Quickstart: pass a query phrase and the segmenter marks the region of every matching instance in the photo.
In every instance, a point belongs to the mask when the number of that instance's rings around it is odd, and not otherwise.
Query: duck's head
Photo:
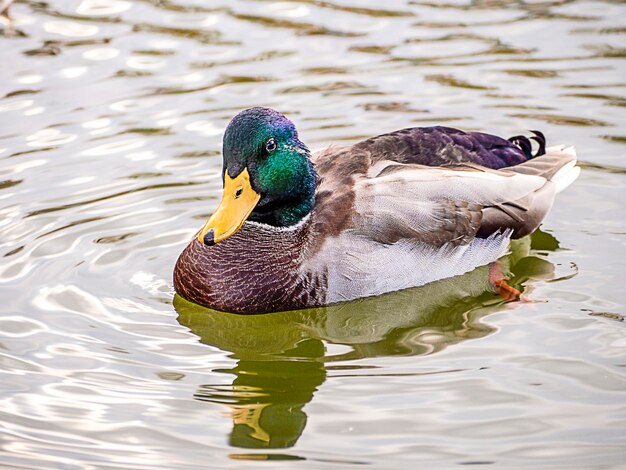
[[[212,245],[226,239],[238,231],[247,219],[278,227],[287,227],[297,223],[313,209],[316,178],[308,148],[299,140],[297,131],[293,123],[283,115],[269,108],[250,108],[236,115],[226,128],[223,140],[223,194],[219,206],[201,230],[198,239],[206,245]]]

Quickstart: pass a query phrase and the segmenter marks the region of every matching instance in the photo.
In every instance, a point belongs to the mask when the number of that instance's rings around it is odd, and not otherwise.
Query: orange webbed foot
[[[503,274],[501,263],[497,261],[490,265],[489,270],[489,281],[497,293],[507,302],[515,301],[519,301],[532,303],[532,300],[522,294],[523,293],[505,282],[510,279]]]

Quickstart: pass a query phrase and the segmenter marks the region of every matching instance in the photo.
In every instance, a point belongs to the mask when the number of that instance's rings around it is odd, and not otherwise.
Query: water
[[[395,1],[143,1],[99,0],[40,2],[25,0],[12,5],[14,35],[0,37],[0,390],[0,463],[8,468],[353,468],[443,468],[466,464],[494,468],[619,468],[626,459],[624,284],[625,235],[624,24],[626,9],[621,2]],[[551,143],[576,144],[584,169],[578,181],[562,195],[538,234],[517,244],[504,262],[532,299],[546,302],[504,304],[485,290],[486,270],[419,289],[327,309],[246,318],[198,309],[173,295],[171,275],[176,256],[218,203],[221,133],[231,117],[242,108],[260,105],[275,107],[295,120],[303,140],[315,149],[409,126],[442,124],[510,136],[532,128],[544,131]]]

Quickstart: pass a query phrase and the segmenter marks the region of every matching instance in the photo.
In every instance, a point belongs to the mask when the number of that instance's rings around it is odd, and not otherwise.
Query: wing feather
[[[524,214],[532,203],[533,196],[550,182],[541,176],[516,173],[504,170],[492,170],[466,165],[461,168],[436,168],[417,165],[394,163],[374,176],[357,180],[354,188],[355,198],[354,231],[382,243],[393,243],[404,238],[416,239],[434,246],[442,246],[448,243],[464,244],[476,236],[484,221],[485,209],[490,208],[503,214],[497,221],[511,220],[511,224],[502,223],[492,231],[514,229],[524,223]]]

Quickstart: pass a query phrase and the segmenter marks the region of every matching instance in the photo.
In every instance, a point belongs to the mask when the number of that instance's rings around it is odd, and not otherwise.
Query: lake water
[[[238,1],[122,0],[49,1],[22,0],[12,5],[13,29],[0,39],[0,466],[8,468],[367,468],[446,468],[470,464],[479,468],[623,468],[626,457],[625,203],[626,7],[621,1],[582,1],[430,0],[376,2],[361,0]],[[174,297],[171,276],[176,257],[217,204],[220,195],[221,135],[230,118],[243,108],[262,105],[279,109],[297,123],[302,140],[315,149],[405,127],[441,124],[509,136],[540,128],[552,144],[576,144],[583,171],[578,181],[560,196],[540,232],[514,245],[504,264],[512,270],[514,283],[537,303],[504,303],[486,290],[486,269],[417,289],[326,309],[247,317],[207,311]]]

